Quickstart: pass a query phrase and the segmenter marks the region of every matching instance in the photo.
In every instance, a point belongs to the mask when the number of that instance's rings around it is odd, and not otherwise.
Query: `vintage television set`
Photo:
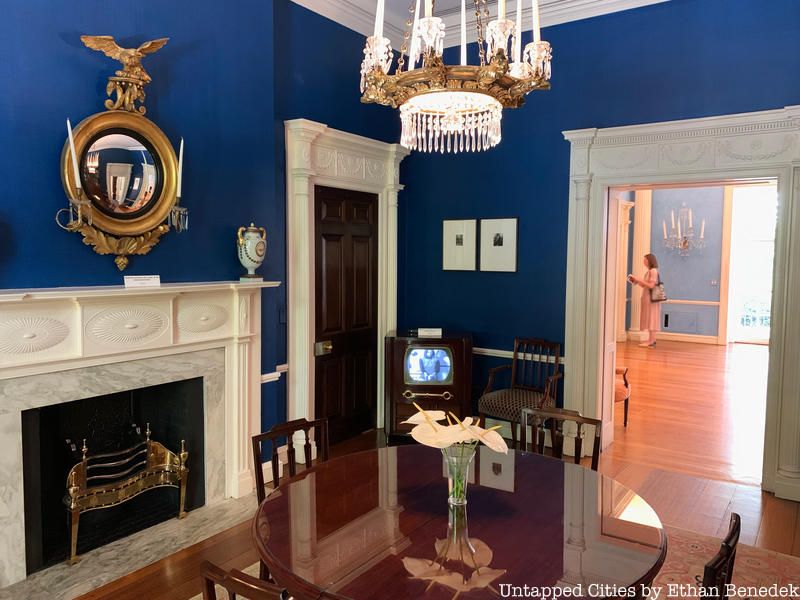
[[[461,418],[472,415],[471,383],[472,379],[472,337],[468,334],[457,334],[444,331],[441,337],[419,337],[415,330],[387,334],[385,342],[385,431],[390,438],[407,436],[412,426],[400,423],[416,412],[415,403],[424,409],[451,411]]]

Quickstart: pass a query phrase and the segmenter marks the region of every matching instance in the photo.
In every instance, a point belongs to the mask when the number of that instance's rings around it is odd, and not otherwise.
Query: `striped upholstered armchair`
[[[479,400],[478,411],[481,417],[510,422],[513,446],[517,448],[517,437],[516,426],[520,421],[521,412],[523,408],[537,409],[555,407],[557,398],[557,384],[562,375],[560,368],[560,344],[546,340],[530,338],[515,338],[512,363],[490,369],[487,384]],[[499,372],[510,370],[510,387],[494,390],[495,380]]]

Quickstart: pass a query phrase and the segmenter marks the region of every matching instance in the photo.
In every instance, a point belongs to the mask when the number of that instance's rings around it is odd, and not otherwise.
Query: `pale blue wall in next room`
[[[654,190],[652,198],[651,249],[658,259],[660,273],[668,298],[672,300],[686,300],[719,302],[720,298],[720,289],[724,187],[701,188],[668,189]],[[667,303],[662,306],[662,331],[667,332],[716,336],[718,332],[718,306]],[[682,256],[676,251],[665,248],[663,242],[663,222],[666,222],[668,233],[671,225],[671,210],[677,219],[679,210],[684,204],[693,211],[693,224],[696,238],[700,236],[701,223],[705,218],[705,247],[691,250],[688,256]]]

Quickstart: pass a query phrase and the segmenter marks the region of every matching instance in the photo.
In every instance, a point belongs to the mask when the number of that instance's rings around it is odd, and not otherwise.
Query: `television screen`
[[[416,383],[433,385],[442,384],[450,384],[452,380],[452,353],[449,348],[441,347],[430,347],[412,346],[407,349],[405,363],[405,384],[411,384]]]

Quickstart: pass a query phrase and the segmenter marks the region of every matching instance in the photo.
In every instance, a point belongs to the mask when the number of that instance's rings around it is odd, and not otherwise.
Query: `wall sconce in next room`
[[[705,244],[705,219],[702,218],[699,237],[695,236],[695,232],[693,220],[693,211],[683,203],[676,216],[675,210],[670,210],[671,221],[671,225],[668,232],[666,220],[662,220],[663,234],[663,243],[666,248],[677,252],[682,256],[688,256],[691,250],[704,248]]]

